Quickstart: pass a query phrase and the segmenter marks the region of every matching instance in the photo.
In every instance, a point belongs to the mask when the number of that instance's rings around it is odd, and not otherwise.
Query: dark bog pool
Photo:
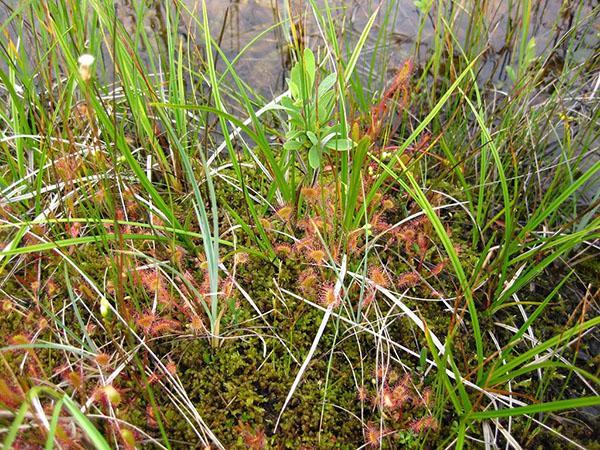
[[[235,69],[244,81],[267,97],[281,91],[284,87],[286,71],[289,64],[288,40],[289,26],[287,20],[289,3],[292,17],[304,24],[306,45],[315,47],[322,41],[308,0],[209,0],[205,0],[212,34],[230,61],[241,53],[235,64]],[[345,48],[349,53],[372,13],[379,7],[379,13],[364,49],[358,70],[372,78],[375,71],[380,80],[389,74],[379,72],[385,69],[393,72],[397,66],[407,58],[412,57],[418,62],[429,57],[435,37],[437,14],[435,7],[431,8],[419,33],[422,17],[413,0],[328,0],[336,28]],[[481,81],[491,81],[499,88],[506,76],[505,66],[511,59],[515,43],[519,38],[520,5],[526,2],[515,0],[489,0],[485,2],[462,0],[442,2],[445,18],[454,17],[452,29],[461,45],[468,41],[477,40],[477,48],[486,49],[482,57],[485,64],[479,74]],[[599,50],[597,16],[599,7],[595,0],[570,1],[558,0],[533,0],[528,39],[534,36],[538,55],[552,47],[553,63],[560,65],[570,40],[560,40],[576,23],[587,22],[589,26],[577,27],[577,48],[571,49],[584,60]],[[166,34],[167,8],[176,8],[180,15],[179,32],[186,43],[200,48],[203,40],[199,25],[202,21],[202,0],[161,1],[151,0],[114,0],[119,19],[127,29],[133,31],[141,22],[159,44]],[[19,36],[15,27],[7,21],[16,7],[23,4],[18,0],[0,0],[0,24],[16,43],[18,39],[23,47],[31,36]],[[23,14],[12,23],[25,23],[32,34],[40,24],[32,23],[26,7]],[[472,28],[471,18],[484,16],[483,27]],[[322,9],[326,0],[315,0]],[[482,13],[473,9],[485,5]]]
[[[236,71],[244,80],[267,96],[283,90],[288,60],[286,52],[289,25],[286,21],[288,14],[287,0],[206,0],[212,34],[230,60],[243,52],[236,64]],[[435,37],[436,9],[432,8],[423,25],[420,35],[419,30],[423,14],[416,8],[414,0],[328,0],[340,36],[344,34],[348,48],[355,43],[372,13],[379,7],[377,19],[363,52],[363,60],[368,64],[376,60],[374,67],[393,69],[407,58],[413,57],[418,61],[428,57]],[[483,58],[485,63],[479,75],[482,81],[491,81],[500,85],[506,76],[505,65],[510,61],[515,42],[519,40],[520,1],[492,0],[486,2],[468,1],[444,2],[444,17],[456,17],[452,28],[462,46],[468,40],[478,40],[478,48],[486,48]],[[554,47],[554,63],[559,64],[568,48],[561,45],[561,38],[578,21],[594,22],[594,1],[580,1],[546,0],[532,2],[529,39],[534,36],[538,55]],[[320,42],[320,34],[308,0],[290,0],[292,16],[297,19],[303,16],[306,43],[313,46]],[[185,0],[187,10],[182,12],[180,33],[200,43],[198,28],[195,23],[201,22],[202,1],[197,0]],[[144,18],[145,25],[158,32],[164,25],[165,9],[172,3],[155,1],[147,3]],[[598,49],[598,30],[591,27],[578,27],[580,45],[575,50],[584,59]],[[137,0],[120,2],[120,17],[127,26],[136,24],[134,12]],[[474,28],[470,20],[475,13],[473,4],[484,5],[484,27]],[[323,7],[325,0],[317,0],[317,4]],[[385,36],[384,42],[378,41],[378,36]]]
[[[289,26],[287,21],[288,0],[206,0],[212,35],[230,60],[243,52],[235,67],[242,79],[267,96],[283,90],[288,60],[286,52]],[[376,1],[354,0],[328,0],[340,36],[344,36],[347,49],[351,48],[374,11],[379,7],[379,13],[363,54],[364,62],[377,61],[373,66],[392,69],[411,56],[420,61],[426,58],[435,37],[436,10],[432,7],[419,35],[422,15],[412,0],[390,0]],[[474,13],[473,6],[482,2],[444,2],[444,17],[456,17],[452,28],[461,44],[467,39],[479,39],[479,48],[487,48],[483,56],[485,63],[479,75],[483,81],[492,81],[498,85],[506,76],[504,67],[510,61],[515,41],[519,39],[520,1],[492,0],[485,3],[484,28],[472,29],[470,19]],[[567,48],[561,48],[560,38],[578,21],[593,16],[593,2],[565,2],[561,0],[533,1],[529,39],[534,36],[538,53],[554,47],[557,65]],[[202,39],[197,24],[201,22],[202,1],[187,0],[184,8],[179,8],[182,15],[180,32],[187,38],[200,43]],[[290,0],[290,4],[293,18],[304,17],[305,37],[308,45],[314,45],[322,40],[308,1]],[[146,2],[143,24],[159,34],[171,2]],[[138,0],[124,0],[119,3],[119,16],[125,25],[132,27],[138,24],[135,13]],[[576,50],[584,58],[596,49],[597,33],[580,32],[580,46]],[[317,0],[322,8],[325,0]],[[383,43],[378,36],[386,37]]]

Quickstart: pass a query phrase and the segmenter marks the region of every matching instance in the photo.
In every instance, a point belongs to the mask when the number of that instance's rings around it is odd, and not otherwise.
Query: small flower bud
[[[106,399],[110,404],[114,406],[118,406],[121,401],[121,394],[111,385],[106,385],[103,389],[103,393]]]
[[[92,76],[91,67],[94,63],[95,57],[89,54],[82,54],[78,59],[79,69],[79,73],[83,80],[86,82],[90,80]]]
[[[124,428],[120,430],[121,437],[122,439],[128,449],[135,449],[136,447],[136,442],[135,437],[132,431],[128,429]]]
[[[102,298],[100,304],[100,312],[103,318],[106,318],[108,315],[110,311],[110,306],[108,301],[106,298]]]

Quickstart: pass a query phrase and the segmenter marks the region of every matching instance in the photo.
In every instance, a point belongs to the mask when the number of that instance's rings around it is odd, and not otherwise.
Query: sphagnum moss
[[[587,156],[597,150],[597,60],[587,54],[599,9],[585,3],[519,1],[495,12],[496,4],[449,6],[442,2],[418,2],[418,52],[394,70],[381,60],[389,46],[403,2],[388,0],[362,26],[337,28],[337,9],[313,7],[306,19],[278,17],[275,29],[290,33],[291,46],[282,44],[294,69],[288,86],[292,94],[265,101],[236,71],[243,53],[232,60],[210,38],[210,14],[199,15],[180,0],[158,9],[158,34],[144,26],[152,5],[139,3],[132,13],[134,30],[126,29],[112,3],[32,2],[9,12],[0,67],[0,300],[4,317],[0,337],[16,347],[1,348],[0,408],[5,447],[51,446],[55,439],[65,448],[109,447],[236,448],[429,448],[496,446],[516,441],[524,448],[562,448],[573,440],[592,449],[596,444],[597,347],[595,343],[598,218],[593,184],[600,166]],[[275,433],[274,422],[321,325],[325,307],[332,313]],[[552,11],[551,40],[532,33],[544,26],[545,11]],[[75,405],[80,417],[63,410],[53,429],[53,406]],[[26,404],[24,396],[45,385],[40,405]],[[348,261],[339,297],[334,291],[344,256]],[[495,61],[492,48],[499,38],[507,52]],[[435,23],[427,52],[421,39]],[[310,32],[314,18],[319,40]],[[194,34],[205,36],[199,49]],[[213,152],[227,147],[227,157]],[[22,404],[28,414],[14,414]],[[358,58],[366,48],[374,55]]]

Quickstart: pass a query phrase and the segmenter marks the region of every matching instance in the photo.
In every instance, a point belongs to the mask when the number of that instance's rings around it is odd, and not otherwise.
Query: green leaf
[[[529,41],[526,48],[525,61],[525,65],[528,66],[535,59],[536,53],[536,44],[535,37],[532,37]]]
[[[319,102],[321,102],[320,98],[324,94],[328,92],[334,85],[338,76],[334,73],[332,73],[322,80],[320,84],[319,83],[318,92]]]
[[[298,120],[302,120],[300,108],[298,108],[290,97],[283,97],[281,100],[281,105],[277,108],[272,109],[282,109],[286,111],[290,118]]]
[[[326,148],[334,150],[343,151],[347,151],[353,148],[354,147],[354,143],[351,139],[345,138],[340,138],[336,139],[333,139],[328,142],[327,141]]]
[[[320,147],[318,145],[314,145],[310,148],[308,156],[309,164],[312,169],[316,169],[320,167],[321,151]]]
[[[306,133],[307,136],[313,145],[317,145],[319,144],[319,140],[315,133],[309,130]]]
[[[482,420],[487,419],[516,416],[527,414],[535,414],[545,412],[550,412],[568,409],[572,409],[600,405],[600,397],[596,396],[592,397],[586,397],[549,402],[529,405],[525,406],[485,411],[473,413],[469,415],[470,419]]]
[[[516,81],[516,75],[514,69],[510,66],[506,66],[505,70],[506,70],[508,76],[513,83],[517,82]]]
[[[52,416],[44,450],[51,450],[54,448],[55,440],[56,433],[58,425],[58,421],[60,417],[60,413],[65,400],[63,398],[56,402]]]
[[[319,98],[318,105],[318,115],[319,123],[323,124],[329,122],[335,105],[335,91],[328,91]]]
[[[296,151],[294,150],[299,150],[304,146],[299,142],[294,140],[290,140],[286,142],[285,142],[283,146],[283,147],[285,150],[289,150]]]
[[[290,97],[285,96],[281,99],[280,103],[285,109],[292,110],[298,110],[298,108],[295,103]],[[292,82],[288,83],[289,84]]]
[[[302,86],[302,69],[300,64],[295,64],[292,68],[290,72],[290,79],[288,82],[293,99],[300,99],[301,97],[300,87]]]
[[[79,425],[96,448],[100,450],[108,450],[111,448],[100,432],[79,409],[79,408],[69,397],[65,396],[64,399],[64,404]]]
[[[420,353],[419,362],[419,368],[423,371],[426,367],[428,352],[428,351],[427,347],[424,346],[421,351]]]
[[[421,14],[425,15],[428,14],[432,6],[433,1],[431,0],[415,0],[414,3],[415,7],[419,10]]]
[[[298,99],[296,98],[300,98],[298,85],[293,81],[290,80],[288,84],[289,86],[290,92],[293,98]],[[292,72],[293,74],[293,70],[292,68]]]
[[[356,150],[352,152],[352,165],[349,185],[346,198],[346,202],[344,216],[344,225],[347,230],[351,229],[352,225],[354,221],[355,213],[360,205],[358,199],[362,186],[362,174],[365,158],[366,158],[370,143],[370,139],[368,137],[364,137],[358,142]]]
[[[310,48],[305,48],[304,53],[304,65],[307,83],[306,90],[307,88],[307,92],[311,92],[313,87],[316,74],[316,66],[314,54]]]
[[[293,129],[291,130],[289,130],[285,135],[286,140],[300,140],[298,139],[304,137],[304,133],[302,131]]]

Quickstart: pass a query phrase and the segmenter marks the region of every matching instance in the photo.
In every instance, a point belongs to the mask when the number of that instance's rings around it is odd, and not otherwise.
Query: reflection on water
[[[230,61],[243,51],[243,55],[236,62],[236,72],[253,87],[267,95],[279,92],[284,88],[286,71],[288,67],[287,38],[289,27],[286,21],[288,14],[286,0],[207,0],[206,4],[212,35]],[[379,5],[380,13],[374,28],[382,28],[386,14],[392,20],[387,25],[387,40],[385,44],[375,42],[374,36],[367,44],[364,53],[365,61],[377,49],[376,57],[397,65],[411,54],[416,36],[420,16],[413,4],[413,0],[386,0],[382,2],[358,0],[328,0],[333,16],[341,35],[343,30],[346,36],[357,38],[368,20]],[[183,11],[181,34],[198,43],[202,42],[200,29],[202,1],[197,0],[186,0],[187,11]],[[305,28],[306,44],[312,47],[321,40],[307,1],[290,0],[291,11],[293,18],[304,17],[302,23]],[[144,23],[147,29],[157,32],[164,26],[165,2],[146,2],[148,6],[144,13]],[[120,0],[119,16],[126,27],[133,30],[137,24],[135,12],[140,0]],[[426,23],[424,35],[430,35],[432,28],[430,23]],[[324,0],[317,0],[318,5],[323,6]],[[251,47],[243,48],[252,42]]]
[[[309,0],[206,0],[208,14],[212,35],[230,62],[236,57],[235,69],[244,81],[268,97],[282,91],[288,63],[288,44],[287,3],[291,5],[293,20],[303,15],[307,45],[314,48],[321,42],[315,19],[311,13]],[[417,62],[425,60],[435,37],[436,12],[433,8],[419,33],[422,16],[415,6],[413,0],[328,0],[339,37],[345,39],[345,48],[349,53],[372,13],[379,7],[379,13],[362,55],[364,64],[357,67],[359,71],[368,72],[367,65],[372,63],[376,68],[389,67],[391,71],[407,58],[416,56]],[[482,81],[491,80],[497,84],[507,76],[504,67],[510,60],[522,13],[519,9],[520,1],[496,0],[458,0],[442,2],[445,17],[456,17],[451,29],[460,43],[478,39],[478,49],[487,48],[483,56],[484,65],[479,74]],[[119,19],[133,37],[141,20],[150,36],[157,37],[150,45],[164,45],[167,19],[176,5],[180,20],[179,32],[184,42],[200,55],[202,42],[202,0],[179,0],[175,2],[156,0],[115,0]],[[566,1],[562,0],[540,0],[532,2],[530,37],[535,37],[538,54],[552,46],[559,48],[553,55],[553,63],[560,65],[567,48],[559,40],[578,20],[597,12],[597,0]],[[584,59],[598,51],[598,28],[577,27],[579,45],[574,50]],[[469,19],[475,6],[485,5],[486,30],[473,29]],[[8,18],[20,0],[0,0],[0,24]],[[385,79],[387,74],[378,73],[379,81]],[[145,49],[140,44],[140,51],[144,60]],[[7,27],[13,39],[15,30]],[[322,7],[326,0],[315,0]],[[36,24],[30,25],[30,30],[36,30]],[[30,19],[26,14],[22,19],[26,22]]]
[[[245,46],[263,33],[244,53],[236,63],[236,70],[242,79],[266,95],[283,90],[287,58],[286,0],[206,0],[212,35],[230,60],[236,57]],[[337,28],[355,41],[374,10],[380,7],[378,18],[365,48],[364,61],[378,60],[380,67],[395,67],[406,58],[414,55],[421,17],[412,0],[329,0]],[[509,60],[516,23],[521,12],[507,0],[492,0],[485,3],[487,24],[486,43],[485,63],[480,75],[485,80],[501,81],[505,76],[504,65]],[[565,2],[560,0],[533,1],[531,36],[535,36],[537,48],[541,51],[548,46],[556,45],[560,36],[571,27],[577,14],[584,16],[592,11],[592,2]],[[475,33],[470,28],[470,7],[480,2],[443,2],[444,7],[455,11],[457,19],[453,28],[460,43],[469,38],[469,33],[480,38],[481,33]],[[200,43],[198,25],[201,21],[201,0],[186,0],[187,11],[182,12],[181,34]],[[309,1],[291,0],[292,14],[296,17],[304,12],[308,18],[305,22],[308,44],[313,46],[319,39],[319,33],[309,9]],[[165,5],[169,2],[155,1],[147,3],[143,22],[155,32],[164,27]],[[431,14],[424,24],[418,56],[424,58],[434,37],[435,15]],[[140,0],[122,0],[120,17],[127,27],[136,24],[134,11]],[[593,50],[595,36],[580,35],[582,58]],[[376,41],[378,32],[384,28],[385,44]],[[323,5],[324,0],[318,0],[316,4]]]

